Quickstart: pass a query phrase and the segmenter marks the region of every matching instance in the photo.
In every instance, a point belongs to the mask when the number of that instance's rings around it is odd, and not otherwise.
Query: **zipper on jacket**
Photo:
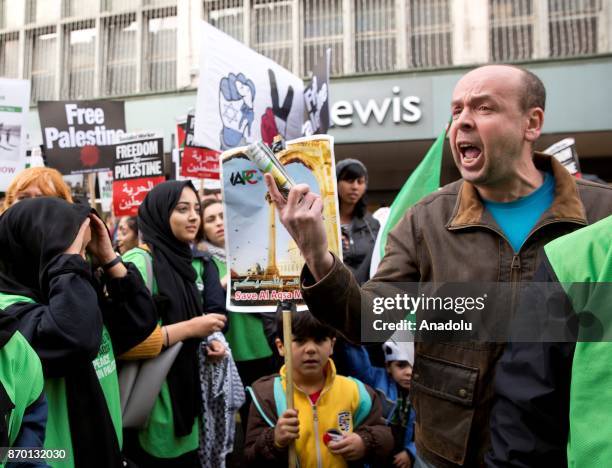
[[[304,395],[311,406],[313,412],[313,416],[316,454],[317,456],[317,468],[323,468],[319,434],[318,416],[317,407],[316,403],[312,403],[308,394],[297,386],[295,388]],[[318,403],[326,392],[327,392],[331,385],[323,388],[317,400]]]
[[[323,468],[319,437],[319,425],[317,409],[316,404],[311,403],[313,413],[314,431],[316,451],[317,461],[317,468]]]

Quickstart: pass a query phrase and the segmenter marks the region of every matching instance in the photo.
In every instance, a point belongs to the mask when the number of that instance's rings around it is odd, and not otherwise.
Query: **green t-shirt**
[[[14,406],[9,415],[8,421],[9,443],[12,447],[19,434],[24,414],[27,408],[39,398],[43,390],[44,380],[40,359],[20,332],[16,331],[6,344],[0,350],[0,380]],[[0,461],[0,466],[4,465]]]
[[[570,423],[568,436],[567,455],[569,467],[593,467],[606,466],[612,459],[612,424],[608,410],[612,405],[612,382],[609,357],[612,353],[609,285],[612,281],[612,215],[596,223],[554,240],[545,246],[545,252],[558,280],[567,293],[576,313],[588,311],[593,317],[592,323],[599,321],[604,335],[597,341],[589,341],[589,326],[581,326],[573,357],[571,377],[569,418]]]
[[[175,436],[171,396],[167,381],[163,381],[159,396],[155,402],[146,425],[138,434],[140,445],[149,454],[158,458],[175,458],[191,451],[197,450],[199,443],[199,428],[200,417],[196,418],[192,431],[189,435],[181,437]],[[139,271],[145,283],[149,286],[153,295],[158,293],[156,278],[149,278],[148,271],[152,272],[152,258],[149,252],[140,248],[134,248],[127,252],[122,257],[124,261],[133,263]],[[193,264],[197,274],[196,283],[201,291],[202,282],[201,269],[197,263],[201,261],[196,259]]]
[[[267,341],[261,319],[257,316],[248,313],[228,312],[230,324],[229,330],[225,335],[231,350],[234,361],[246,361],[265,358],[272,355],[272,351]],[[219,271],[220,278],[223,278],[227,273],[227,267],[225,262],[213,257],[213,259]]]
[[[68,455],[66,459],[61,461],[52,460],[48,463],[53,467],[59,467],[66,468],[74,466],[72,455],[72,442],[69,424],[68,409],[66,395],[65,380],[61,378],[45,378],[44,389],[47,397],[48,415],[44,449],[65,449]],[[111,339],[106,327],[103,327],[101,345],[97,356],[92,362],[101,386],[114,427],[120,447],[122,447],[122,427],[120,397],[116,364]],[[5,308],[19,302],[35,303],[31,298],[0,293],[0,307]]]

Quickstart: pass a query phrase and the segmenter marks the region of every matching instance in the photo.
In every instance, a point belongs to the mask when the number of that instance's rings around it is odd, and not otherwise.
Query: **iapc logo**
[[[239,184],[244,185],[248,185],[246,184],[252,185],[257,184],[257,182],[261,180],[261,176],[258,176],[258,170],[244,170],[242,171],[233,172],[230,177],[230,183],[234,186]]]

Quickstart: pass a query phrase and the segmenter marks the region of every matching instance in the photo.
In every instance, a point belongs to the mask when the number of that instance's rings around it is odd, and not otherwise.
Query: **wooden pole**
[[[88,190],[89,194],[90,206],[95,209],[96,209],[95,183],[96,181],[96,173],[87,173],[88,181]]]
[[[292,345],[291,308],[283,307],[282,313],[283,325],[284,348],[285,352],[284,360],[286,375],[286,395],[287,409],[294,409],[294,394],[293,371]],[[296,468],[296,459],[295,443],[293,442],[289,445],[288,454],[288,464],[289,468]]]

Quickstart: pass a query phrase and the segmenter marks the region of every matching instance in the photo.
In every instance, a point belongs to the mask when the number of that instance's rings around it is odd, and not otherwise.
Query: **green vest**
[[[612,374],[610,364],[612,356],[612,341],[577,342],[572,365],[572,377],[570,389],[570,426],[567,451],[569,467],[592,467],[607,466],[612,459],[612,420],[608,411],[612,406]],[[612,215],[601,221],[555,240],[544,247],[547,257],[559,281],[563,286],[573,304],[576,311],[588,310],[599,319],[608,333],[605,339],[610,340],[610,308],[609,285],[602,284],[612,282]],[[572,288],[570,283],[592,283],[585,295],[586,288]]]
[[[191,451],[197,450],[199,443],[199,433],[198,429],[200,421],[199,416],[195,421],[191,432],[188,436],[179,437],[175,436],[171,396],[167,381],[163,381],[159,396],[155,402],[146,425],[138,434],[140,445],[149,454],[158,458],[175,458]],[[124,261],[133,263],[139,271],[146,285],[150,285],[151,294],[155,296],[158,292],[156,278],[150,278],[148,272],[152,272],[152,258],[149,252],[137,247],[125,253],[122,257]],[[193,266],[197,273],[196,284],[201,291],[203,286],[201,259],[194,259]]]
[[[19,434],[24,414],[27,408],[41,397],[44,381],[40,359],[20,332],[16,331],[7,343],[0,350],[0,380],[14,406],[9,415],[8,424],[9,445],[13,445]]]
[[[229,312],[229,321],[230,325],[229,330],[225,335],[232,352],[232,356],[235,361],[246,361],[264,358],[271,356],[272,352],[266,338],[262,322],[258,316],[247,313]],[[219,271],[220,278],[223,278],[227,273],[227,268],[226,263],[214,257],[213,259]]]
[[[53,467],[69,468],[74,466],[72,455],[72,443],[69,423],[65,384],[65,380],[61,378],[47,378],[44,382],[44,389],[46,394],[48,406],[48,416],[44,447],[46,449],[65,449],[68,455],[66,460],[56,461],[50,460],[49,464]],[[92,362],[96,371],[107,405],[110,414],[120,447],[122,447],[122,426],[118,379],[114,354],[110,336],[107,330],[103,326],[102,340],[98,355]],[[19,302],[34,303],[31,298],[0,293],[0,308],[5,309]]]

